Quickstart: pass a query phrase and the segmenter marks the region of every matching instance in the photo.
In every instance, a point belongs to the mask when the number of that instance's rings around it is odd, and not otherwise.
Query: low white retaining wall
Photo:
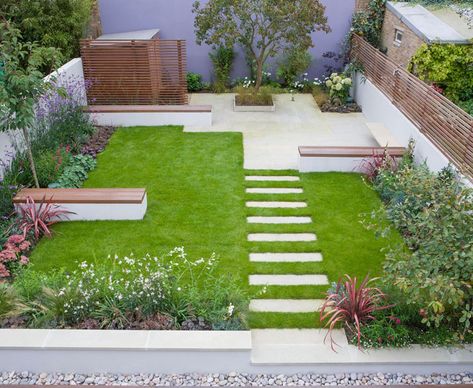
[[[363,161],[367,157],[344,157],[340,156],[334,157],[305,157],[299,156],[299,171],[304,173],[305,172],[329,172],[333,171],[342,172],[362,172],[362,165]]]
[[[110,126],[150,126],[173,125],[195,126],[204,127],[211,127],[212,123],[212,112],[106,112],[100,113],[90,113],[91,118],[97,125]]]
[[[304,344],[294,358],[289,357],[287,362],[271,362],[272,355],[286,351],[287,345],[273,347],[267,360],[257,356],[258,360],[253,360],[258,350],[253,348],[251,331],[162,331],[48,330],[26,329],[0,329],[0,357],[2,370],[27,370],[33,372],[119,373],[123,374],[138,373],[227,373],[232,371],[244,373],[349,373],[353,372],[414,373],[418,374],[441,373],[459,373],[473,370],[473,346],[469,345],[464,348],[424,348],[417,346],[406,349],[388,349],[361,351],[352,345],[346,345],[334,352],[326,345]],[[288,337],[289,346],[292,338]]]
[[[363,82],[363,78],[358,72],[355,77],[355,92],[354,99],[362,108],[363,113],[369,121],[378,122],[382,123],[404,147],[407,147],[410,138],[415,139],[415,158],[417,162],[426,162],[430,169],[434,171],[438,171],[447,166],[449,162],[439,149],[434,146],[416,127],[406,116],[393,105],[389,99],[368,80]]]

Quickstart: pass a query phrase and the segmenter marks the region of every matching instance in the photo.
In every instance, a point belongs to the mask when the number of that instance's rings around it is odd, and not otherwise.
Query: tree
[[[5,21],[0,23],[0,62],[2,66],[2,73],[0,77],[0,130],[4,131],[15,130],[21,130],[32,173],[36,187],[39,187],[29,134],[29,129],[33,126],[35,118],[35,107],[40,97],[52,84],[43,80],[43,75],[38,69],[49,64],[51,69],[57,64],[55,58],[59,58],[57,49],[40,47],[33,43],[21,43],[22,37],[20,31]]]
[[[193,4],[193,11],[195,15],[194,25],[196,33],[196,40],[199,45],[203,43],[213,46],[220,46],[231,47],[235,42],[243,47],[255,64],[256,70],[256,77],[255,92],[257,93],[262,82],[263,68],[268,58],[272,57],[285,48],[292,46],[297,46],[303,51],[313,46],[311,34],[315,31],[330,31],[324,11],[325,7],[316,0],[210,0],[202,6],[198,0]]]

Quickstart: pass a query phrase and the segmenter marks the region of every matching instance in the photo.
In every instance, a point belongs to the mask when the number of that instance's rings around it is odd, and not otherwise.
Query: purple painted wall
[[[208,54],[211,48],[205,45],[199,46],[195,43],[192,8],[193,0],[99,0],[103,33],[112,33],[155,28],[159,28],[161,39],[185,39],[187,42],[188,70],[202,74],[205,80],[210,80],[212,76],[212,67]],[[355,0],[321,0],[326,6],[326,13],[332,32],[327,34],[318,32],[313,34],[314,47],[310,50],[313,58],[312,64],[309,70],[309,76],[321,76],[325,71],[324,64],[331,62],[321,56],[326,51],[340,52],[345,37],[349,30],[351,17],[354,10]],[[243,53],[239,47],[235,47],[237,54],[234,66],[233,77],[248,75],[248,71]],[[275,66],[270,65],[268,70],[275,73]]]

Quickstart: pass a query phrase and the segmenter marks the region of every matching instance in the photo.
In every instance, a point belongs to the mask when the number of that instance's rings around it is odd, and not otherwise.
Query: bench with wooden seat
[[[212,126],[212,105],[91,105],[83,108],[86,113],[88,113],[97,125],[128,126],[144,126],[167,125]]]
[[[67,216],[68,220],[138,220],[143,219],[147,208],[147,195],[145,188],[66,188],[54,189],[50,188],[44,189],[26,188],[19,191],[13,200],[16,210],[25,205],[28,197],[32,198],[37,205],[44,202],[58,204],[62,209],[73,212]]]
[[[326,172],[330,171],[351,172],[362,172],[362,162],[375,154],[382,154],[386,152],[391,156],[395,158],[401,158],[406,150],[404,147],[367,147],[345,146],[299,146],[299,171],[304,172]]]

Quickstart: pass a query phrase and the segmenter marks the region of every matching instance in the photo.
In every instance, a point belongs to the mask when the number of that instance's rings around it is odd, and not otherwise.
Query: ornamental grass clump
[[[326,321],[325,325],[329,330],[326,337],[330,335],[332,349],[334,349],[335,342],[332,337],[333,331],[339,324],[346,328],[350,337],[355,336],[357,339],[358,346],[360,346],[362,326],[375,319],[373,315],[374,312],[392,307],[387,305],[382,305],[382,301],[387,297],[378,287],[370,287],[369,284],[375,280],[366,276],[359,285],[356,277],[351,278],[349,275],[345,275],[346,281],[340,281],[328,291],[326,300],[322,306],[320,313],[320,318],[321,322]]]

